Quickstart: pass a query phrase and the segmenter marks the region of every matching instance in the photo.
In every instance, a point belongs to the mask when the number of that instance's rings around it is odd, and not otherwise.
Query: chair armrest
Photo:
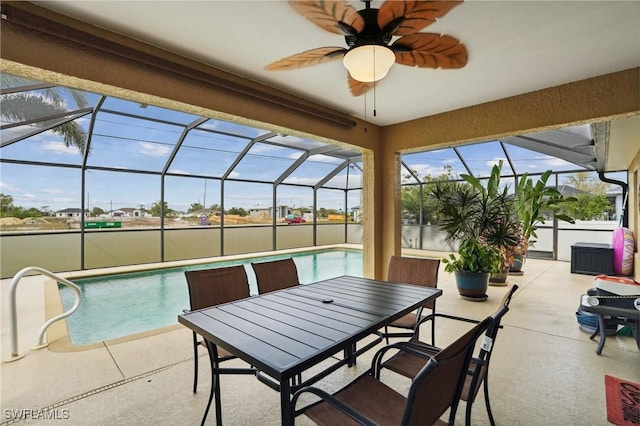
[[[469,318],[457,316],[441,313],[433,313],[424,317],[417,323],[416,327],[419,326],[425,322],[434,320],[436,317],[440,317],[449,319],[477,324],[481,322],[481,321]]]
[[[434,355],[429,350],[431,346],[424,344],[410,341],[408,342],[397,342],[386,346],[378,350],[372,359],[371,372],[374,378],[379,379],[381,369],[384,367],[383,359],[385,354],[390,350],[394,349],[400,352],[405,352],[417,356],[426,360],[430,359]]]
[[[414,334],[420,326],[424,323],[428,321],[433,321],[437,317],[459,321],[477,324],[482,321],[470,318],[451,315],[442,313],[433,313],[424,317],[419,321],[417,323],[414,329]],[[501,324],[498,328],[504,328]]]
[[[321,398],[322,400],[360,424],[367,426],[376,426],[376,423],[353,409],[333,396],[322,390],[316,387],[305,387],[294,393],[291,403],[294,412],[294,416],[304,413],[305,410],[317,404],[317,403],[312,404],[299,411],[295,410],[296,403],[301,394],[306,393],[311,393]]]

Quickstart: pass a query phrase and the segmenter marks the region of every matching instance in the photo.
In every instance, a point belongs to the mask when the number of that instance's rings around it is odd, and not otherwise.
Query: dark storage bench
[[[571,248],[571,273],[575,273],[593,275],[605,274],[606,275],[613,275],[613,250],[612,245],[600,243],[575,243]]]

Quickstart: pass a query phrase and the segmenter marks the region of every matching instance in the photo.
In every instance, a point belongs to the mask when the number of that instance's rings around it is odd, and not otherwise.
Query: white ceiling
[[[324,46],[346,46],[342,36],[324,31],[294,11],[286,1],[50,1],[35,2],[42,6],[181,54],[275,87],[379,125],[388,125],[596,76],[640,66],[640,1],[468,1],[455,8],[435,23],[421,31],[447,34],[458,38],[468,47],[469,61],[464,69],[440,70],[413,68],[396,64],[375,90],[375,107],[378,116],[373,117],[374,97],[370,91],[366,98],[352,97],[347,86],[347,72],[340,61],[289,71],[265,71],[264,65],[298,52]],[[365,8],[363,2],[351,1],[357,9]],[[379,7],[382,2],[372,1],[372,7]]]

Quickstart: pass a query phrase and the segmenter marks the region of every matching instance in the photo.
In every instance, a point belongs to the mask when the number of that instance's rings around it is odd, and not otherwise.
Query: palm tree
[[[51,87],[38,90],[37,93],[29,91],[5,94],[2,97],[2,108],[0,108],[0,115],[3,119],[13,122],[25,122],[39,120],[32,125],[46,128],[46,122],[51,116],[58,115],[68,112],[64,95],[64,91],[72,97],[79,108],[85,108],[89,105],[82,92],[72,89],[60,87]],[[50,130],[54,133],[60,135],[67,147],[76,146],[81,154],[85,151],[87,136],[86,132],[80,127],[76,121],[70,121],[57,126]],[[1,85],[2,89],[33,85],[34,81],[24,78],[7,74],[2,74]]]

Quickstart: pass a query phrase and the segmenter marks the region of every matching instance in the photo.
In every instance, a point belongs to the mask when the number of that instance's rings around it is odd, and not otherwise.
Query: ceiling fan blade
[[[343,57],[347,50],[347,49],[340,47],[323,47],[309,50],[289,56],[274,62],[266,66],[265,69],[270,71],[279,70],[286,70],[307,67],[324,63],[339,59]]]
[[[354,79],[349,73],[348,78],[348,82],[350,90],[353,96],[360,96],[373,88],[375,83],[373,82],[361,82]]]
[[[383,33],[402,36],[416,33],[434,22],[438,18],[442,17],[454,7],[461,3],[463,0],[441,1],[403,1],[387,0],[380,8],[378,14],[378,24]]]
[[[289,3],[297,12],[315,24],[327,31],[338,34],[345,35],[355,35],[359,33],[364,29],[365,23],[362,17],[355,8],[343,1],[326,1],[322,0],[312,1],[297,1],[293,0]]]
[[[457,39],[450,36],[431,33],[419,33],[402,37],[395,42],[391,47],[396,56],[396,63],[404,65],[429,68],[461,68],[466,65],[468,57],[466,47]]]

